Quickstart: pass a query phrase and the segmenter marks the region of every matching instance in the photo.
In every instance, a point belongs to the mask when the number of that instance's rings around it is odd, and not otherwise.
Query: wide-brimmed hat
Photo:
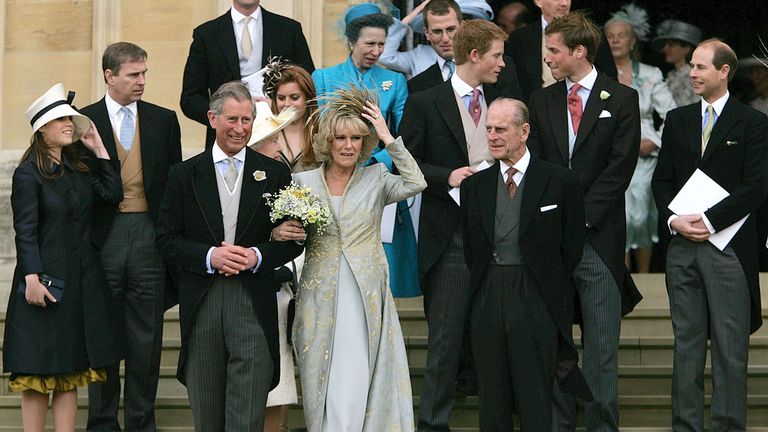
[[[457,5],[458,4],[463,15],[466,15],[476,19],[481,19],[491,21],[494,16],[491,6],[484,0],[456,0]],[[414,32],[424,33],[424,15],[422,12],[412,20],[410,25]]]
[[[651,44],[654,49],[660,52],[663,47],[666,40],[675,40],[684,42],[696,46],[701,40],[702,36],[702,32],[700,28],[694,25],[679,20],[669,19],[662,22],[657,29],[657,36],[652,40]]]
[[[35,133],[44,125],[53,120],[64,117],[71,117],[75,127],[73,134],[73,141],[77,141],[91,127],[91,122],[89,118],[76,111],[71,105],[74,96],[74,92],[70,92],[66,97],[63,83],[57,83],[31,104],[26,111],[26,116],[32,127],[32,135],[29,142],[33,140]]]
[[[256,107],[256,117],[253,124],[251,137],[247,145],[252,146],[284,129],[289,124],[294,120],[297,111],[292,107],[285,108],[278,116],[273,114],[268,103],[264,102],[257,102]]]

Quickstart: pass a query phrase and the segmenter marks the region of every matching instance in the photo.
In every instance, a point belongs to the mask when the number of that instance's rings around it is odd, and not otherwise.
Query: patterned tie
[[[131,110],[124,106],[119,109],[123,114],[123,118],[121,123],[120,130],[119,139],[121,144],[126,151],[130,151],[132,143],[135,133],[135,128],[133,120],[133,114]]]
[[[235,188],[238,175],[238,171],[234,157],[228,157],[225,161],[229,164],[226,172],[224,175],[224,179],[227,186],[230,192],[233,192]]]
[[[509,167],[506,172],[507,175],[506,184],[507,189],[510,199],[514,198],[517,191],[518,187],[514,180],[513,181],[513,176],[519,171],[513,167]]]
[[[701,154],[703,155],[705,151],[716,119],[713,107],[711,104],[707,106],[707,115],[705,119],[705,125],[703,129],[702,135],[702,139]]]
[[[251,37],[249,29],[249,23],[252,17],[246,16],[243,21],[243,28],[241,36],[241,49],[243,54],[245,58],[250,58],[252,51],[253,46]]]
[[[469,111],[470,115],[476,126],[478,125],[481,115],[481,107],[479,97],[481,93],[478,88],[473,88],[472,98],[469,107]]]
[[[453,59],[449,60],[446,60],[445,65],[445,66],[448,70],[446,81],[451,79],[451,78],[455,72],[456,67],[455,63]]]
[[[572,87],[570,93],[567,98],[567,102],[568,110],[571,116],[572,125],[573,127],[574,135],[577,135],[583,113],[582,97],[577,92],[581,88],[581,84],[575,83]]]

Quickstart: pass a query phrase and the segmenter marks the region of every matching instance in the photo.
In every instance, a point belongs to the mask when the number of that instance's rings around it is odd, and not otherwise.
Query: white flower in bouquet
[[[318,233],[324,232],[324,227],[330,223],[331,217],[330,209],[326,206],[317,194],[312,193],[311,188],[307,187],[302,187],[291,181],[291,184],[277,193],[277,195],[268,199],[268,203],[271,209],[270,216],[271,221],[275,222],[286,218],[298,220],[305,227],[311,225],[315,225]]]

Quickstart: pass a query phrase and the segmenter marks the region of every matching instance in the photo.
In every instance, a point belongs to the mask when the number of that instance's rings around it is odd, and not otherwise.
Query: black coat
[[[522,100],[527,103],[532,93],[541,88],[541,80],[543,63],[541,54],[542,34],[541,20],[537,21],[510,34],[505,44],[505,54],[513,58],[522,91]],[[613,58],[605,36],[601,30],[601,40],[597,50],[594,63],[599,72],[605,74],[613,80],[617,80],[617,72]]]
[[[54,375],[84,371],[88,368],[101,368],[114,363],[121,358],[120,337],[112,320],[111,298],[107,283],[90,234],[93,217],[92,207],[96,201],[120,202],[123,198],[120,179],[116,172],[120,162],[97,159],[90,174],[78,171],[63,157],[63,176],[52,180],[43,178],[36,167],[34,154],[20,162],[13,175],[11,202],[13,212],[17,257],[6,318],[3,353],[4,371],[19,374]],[[24,294],[16,291],[20,284],[25,284],[25,274],[44,273],[65,281],[64,294],[61,302],[43,308],[27,304]]]
[[[493,88],[493,93],[500,97],[508,97],[518,99],[522,98],[521,86],[518,78],[514,61],[512,58],[505,55],[503,58],[505,65],[500,74],[496,83],[484,85],[484,88]],[[409,95],[441,84],[443,81],[443,77],[437,62],[419,74],[411,78],[408,82]]]
[[[198,306],[215,279],[225,277],[217,273],[209,274],[206,268],[206,256],[211,246],[220,246],[224,238],[223,221],[211,148],[204,152],[172,167],[156,226],[158,246],[163,257],[169,262],[179,287],[179,308],[182,344],[176,377],[183,383],[187,351],[187,341],[196,320]],[[277,312],[273,269],[277,268],[299,255],[303,247],[294,242],[270,242],[271,229],[278,224],[270,221],[269,215],[270,209],[264,197],[267,192],[274,195],[291,182],[290,172],[285,164],[263,156],[248,148],[245,161],[235,241],[235,245],[258,248],[263,258],[258,272],[244,271],[236,276],[249,290],[250,298],[268,342],[274,367],[273,388],[279,380],[279,362]],[[257,182],[251,174],[257,170],[265,171],[266,179]]]
[[[665,224],[672,214],[668,205],[696,169],[700,169],[731,194],[704,213],[717,232],[729,226],[747,215],[751,214],[730,243],[743,269],[750,290],[751,306],[751,320],[750,331],[754,332],[762,325],[758,267],[759,250],[765,247],[765,238],[757,235],[755,212],[768,193],[768,141],[768,120],[765,115],[737,101],[731,96],[714,126],[705,153],[701,157],[701,104],[697,103],[678,108],[668,113],[662,138],[662,145],[652,183],[654,197],[662,220]]]
[[[586,220],[590,226],[587,232],[588,239],[612,273],[622,295],[622,314],[628,314],[642,298],[633,281],[624,263],[624,249],[626,240],[625,191],[631,179],[638,158],[640,137],[640,121],[638,96],[635,90],[611,80],[599,72],[585,108],[571,159],[571,165],[579,180],[584,194]],[[531,133],[528,143],[533,154],[543,159],[568,168],[568,138],[567,93],[565,80],[553,85],[534,92],[529,105],[531,114]],[[601,92],[606,92],[609,96],[603,100]],[[609,117],[600,118],[604,110]]]
[[[222,16],[202,24],[193,30],[193,39],[184,71],[180,104],[182,110],[187,117],[200,123],[207,127],[206,148],[211,148],[215,139],[215,133],[209,124],[207,116],[210,96],[224,83],[241,79],[236,41],[231,15],[228,11]],[[262,65],[266,65],[270,56],[278,56],[302,67],[310,73],[314,72],[314,65],[300,23],[289,18],[269,12],[262,7],[261,11],[263,22],[263,46]]]
[[[461,116],[450,80],[429,89],[409,95],[400,127],[400,133],[406,146],[417,162],[427,182],[427,188],[423,191],[419,225],[418,246],[419,273],[422,278],[448,247],[452,234],[459,229],[459,208],[449,195],[448,177],[453,170],[469,165],[467,145],[463,129]],[[484,97],[488,105],[500,95],[494,87],[484,85]]]
[[[532,157],[524,176],[524,185],[520,213],[519,243],[525,266],[533,278],[558,329],[557,360],[557,378],[562,390],[588,400],[593,399],[589,388],[577,366],[578,356],[572,338],[573,306],[575,287],[571,276],[582,256],[585,237],[584,206],[578,181],[575,175],[565,168]],[[482,288],[482,282],[492,261],[496,215],[496,202],[499,173],[499,161],[494,165],[464,180],[461,186],[461,225],[464,242],[464,255],[470,271],[470,286],[473,293]],[[541,211],[542,206],[557,206],[549,211]]]

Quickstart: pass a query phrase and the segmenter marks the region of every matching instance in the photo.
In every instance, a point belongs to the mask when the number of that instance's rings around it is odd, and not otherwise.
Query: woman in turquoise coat
[[[345,62],[327,68],[315,70],[312,75],[319,99],[319,106],[323,104],[323,97],[338,89],[353,86],[363,87],[378,94],[379,107],[391,130],[398,131],[408,93],[404,75],[384,68],[376,64],[383,50],[388,28],[392,23],[392,17],[389,10],[383,10],[379,4],[371,3],[362,3],[348,9],[343,20],[344,35],[348,43],[350,54]],[[385,209],[382,224],[383,245],[387,258],[390,272],[390,286],[394,297],[412,297],[421,295],[418,281],[416,232],[410,212],[414,199],[397,203],[395,208]],[[392,159],[386,150],[380,144],[365,165],[383,163],[391,172],[393,168]]]

